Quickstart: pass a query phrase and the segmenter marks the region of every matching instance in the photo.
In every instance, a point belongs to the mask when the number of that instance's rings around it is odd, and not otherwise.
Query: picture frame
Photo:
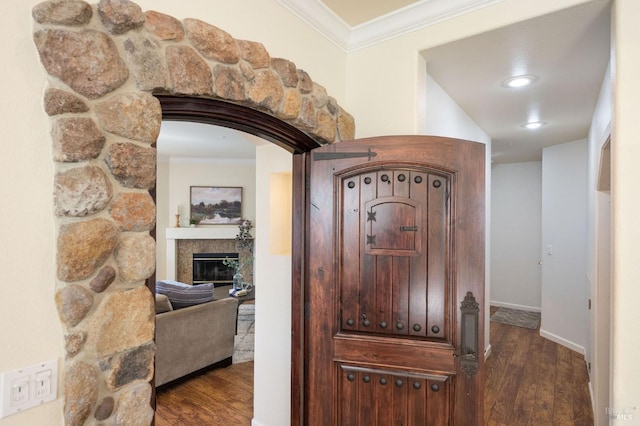
[[[190,186],[190,222],[202,225],[239,225],[242,220],[242,187],[204,186]]]

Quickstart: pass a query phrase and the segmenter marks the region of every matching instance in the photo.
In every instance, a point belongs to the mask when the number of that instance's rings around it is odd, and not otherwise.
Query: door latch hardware
[[[461,316],[461,345],[455,355],[460,359],[460,367],[463,373],[470,379],[479,371],[478,346],[479,305],[472,292],[467,292],[465,297],[460,306]]]
[[[414,232],[418,231],[418,227],[416,226],[400,226],[400,231],[407,232]]]

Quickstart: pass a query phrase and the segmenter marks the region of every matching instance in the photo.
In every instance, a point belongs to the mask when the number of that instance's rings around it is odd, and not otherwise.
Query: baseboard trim
[[[541,312],[541,308],[539,307],[535,307],[504,302],[494,301],[490,301],[490,305],[493,306],[507,308],[511,309],[522,310],[532,312]]]
[[[584,347],[573,342],[556,335],[545,330],[541,328],[540,331],[540,336],[541,336],[561,345],[566,347],[581,354],[586,358],[586,352]]]
[[[590,380],[588,385],[589,389],[590,397],[592,411],[594,418],[596,424],[598,420],[596,417],[595,399],[593,387],[593,382]]]

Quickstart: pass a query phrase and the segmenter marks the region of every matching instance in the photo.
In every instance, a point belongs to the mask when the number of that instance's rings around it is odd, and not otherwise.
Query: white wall
[[[586,219],[587,197],[587,140],[580,140],[550,147],[543,149],[542,166],[542,313],[540,335],[584,354],[588,336],[589,322],[587,303],[589,292],[586,276]]]
[[[612,242],[613,263],[612,313],[612,389],[611,408],[621,411],[628,410],[633,413],[633,423],[637,422],[640,415],[637,407],[640,400],[640,364],[637,357],[640,352],[640,333],[636,330],[640,319],[638,304],[640,297],[640,263],[637,258],[640,251],[640,199],[637,192],[640,179],[640,144],[638,139],[640,134],[640,60],[638,49],[640,42],[640,26],[637,18],[640,14],[640,3],[636,0],[615,0],[614,5],[614,30],[615,56],[613,60],[614,92],[612,167]]]
[[[588,199],[587,220],[587,276],[592,306],[590,322],[592,328],[586,360],[593,366],[590,373],[596,424],[606,424],[608,420],[605,408],[610,406],[609,401],[610,326],[611,256],[611,198],[609,193],[597,192],[597,186],[601,157],[602,146],[611,134],[612,96],[611,65],[609,66],[603,80],[588,139]]]
[[[0,254],[0,268],[2,275],[0,286],[0,373],[51,359],[60,360],[58,372],[62,372],[64,354],[63,343],[63,331],[54,301],[56,272],[55,265],[55,240],[53,202],[53,167],[50,130],[42,102],[45,74],[39,61],[32,37],[31,9],[37,1],[7,0],[2,5],[4,11],[0,17],[0,55],[6,59],[0,70],[0,78],[4,88],[0,103],[0,132],[4,140],[0,145],[0,239],[4,247]],[[41,405],[24,414],[15,414],[0,420],[1,426],[20,426],[30,424],[63,424],[62,398],[54,402]]]
[[[292,172],[292,154],[274,145],[257,146],[256,153],[256,183],[257,203],[260,207],[256,211],[255,248],[255,272],[256,300],[254,384],[254,411],[253,426],[277,426],[290,424],[291,341],[291,255],[273,254],[271,250],[269,226],[272,214],[277,214],[278,206],[271,205],[270,184],[272,174],[288,173]],[[279,207],[287,209],[287,205]]]
[[[492,165],[491,196],[491,305],[541,312],[541,268],[539,264],[541,252],[542,166],[540,161],[518,163],[498,164]]]
[[[489,154],[491,150],[491,140],[487,134],[464,112],[431,76],[427,73],[426,77],[426,112],[425,116],[426,134],[438,136],[451,137],[480,142],[486,144]],[[427,60],[427,71],[428,73],[428,57]]]
[[[0,21],[1,55],[8,59],[0,70],[0,78],[5,84],[0,103],[0,127],[4,141],[0,146],[0,169],[2,173],[0,217],[2,243],[9,248],[0,253],[0,267],[3,272],[0,299],[3,303],[0,315],[2,347],[13,349],[0,351],[0,370],[5,371],[52,358],[63,359],[63,333],[54,303],[55,273],[55,241],[52,202],[53,169],[48,119],[41,106],[46,77],[33,44],[31,10],[40,0],[4,0]],[[321,84],[355,117],[358,137],[379,135],[417,133],[419,119],[417,87],[424,85],[424,73],[420,72],[419,51],[589,0],[506,0],[470,15],[447,20],[413,34],[346,56],[271,0],[208,1],[194,0],[137,0],[144,10],[152,9],[181,18],[191,16],[210,22],[230,32],[234,37],[263,42],[270,54],[292,60]],[[638,136],[640,132],[640,80],[640,57],[637,53],[640,34],[637,18],[640,14],[640,3],[636,0],[615,0],[614,28],[617,41],[615,67],[615,98],[612,217],[613,223],[613,293],[612,376],[613,380],[612,403],[615,407],[635,407],[640,399],[640,364],[636,361],[640,348],[640,334],[636,331],[640,316],[637,302],[640,298],[640,263],[636,260],[640,249],[640,199],[637,195],[637,184],[640,180]],[[2,426],[63,424],[61,396],[56,402],[43,405],[0,421]],[[41,260],[34,267],[30,259],[34,256]]]
[[[175,216],[179,208],[181,218],[181,227],[189,226],[190,204],[190,186],[220,186],[243,187],[243,196],[242,217],[255,222],[256,199],[255,182],[255,163],[251,161],[218,160],[210,159],[173,159],[169,162],[158,163],[157,202],[158,214],[156,256],[157,260],[156,275],[157,279],[167,278],[166,261],[166,242],[165,233],[167,227],[175,227]],[[211,225],[206,227],[221,230],[232,229],[237,232],[237,225]]]
[[[425,115],[419,118],[419,126],[421,131],[428,135],[451,137],[479,142],[485,144],[485,262],[485,322],[484,326],[485,344],[485,355],[490,352],[490,326],[489,322],[490,296],[490,269],[491,249],[490,245],[491,221],[491,140],[463,110],[452,99],[427,72],[422,77],[425,83],[418,86],[425,88],[422,96],[420,113]],[[424,71],[428,70],[428,62],[423,66],[426,60],[420,56],[419,61],[421,65],[420,70]]]

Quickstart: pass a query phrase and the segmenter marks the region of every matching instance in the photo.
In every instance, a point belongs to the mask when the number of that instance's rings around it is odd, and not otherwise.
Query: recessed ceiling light
[[[526,128],[531,130],[539,128],[545,125],[546,123],[544,122],[536,121],[534,122],[529,122],[525,124],[522,125],[522,127]]]
[[[539,77],[532,75],[520,75],[518,76],[514,76],[507,79],[502,82],[502,86],[510,88],[517,88],[527,86],[533,84]]]

